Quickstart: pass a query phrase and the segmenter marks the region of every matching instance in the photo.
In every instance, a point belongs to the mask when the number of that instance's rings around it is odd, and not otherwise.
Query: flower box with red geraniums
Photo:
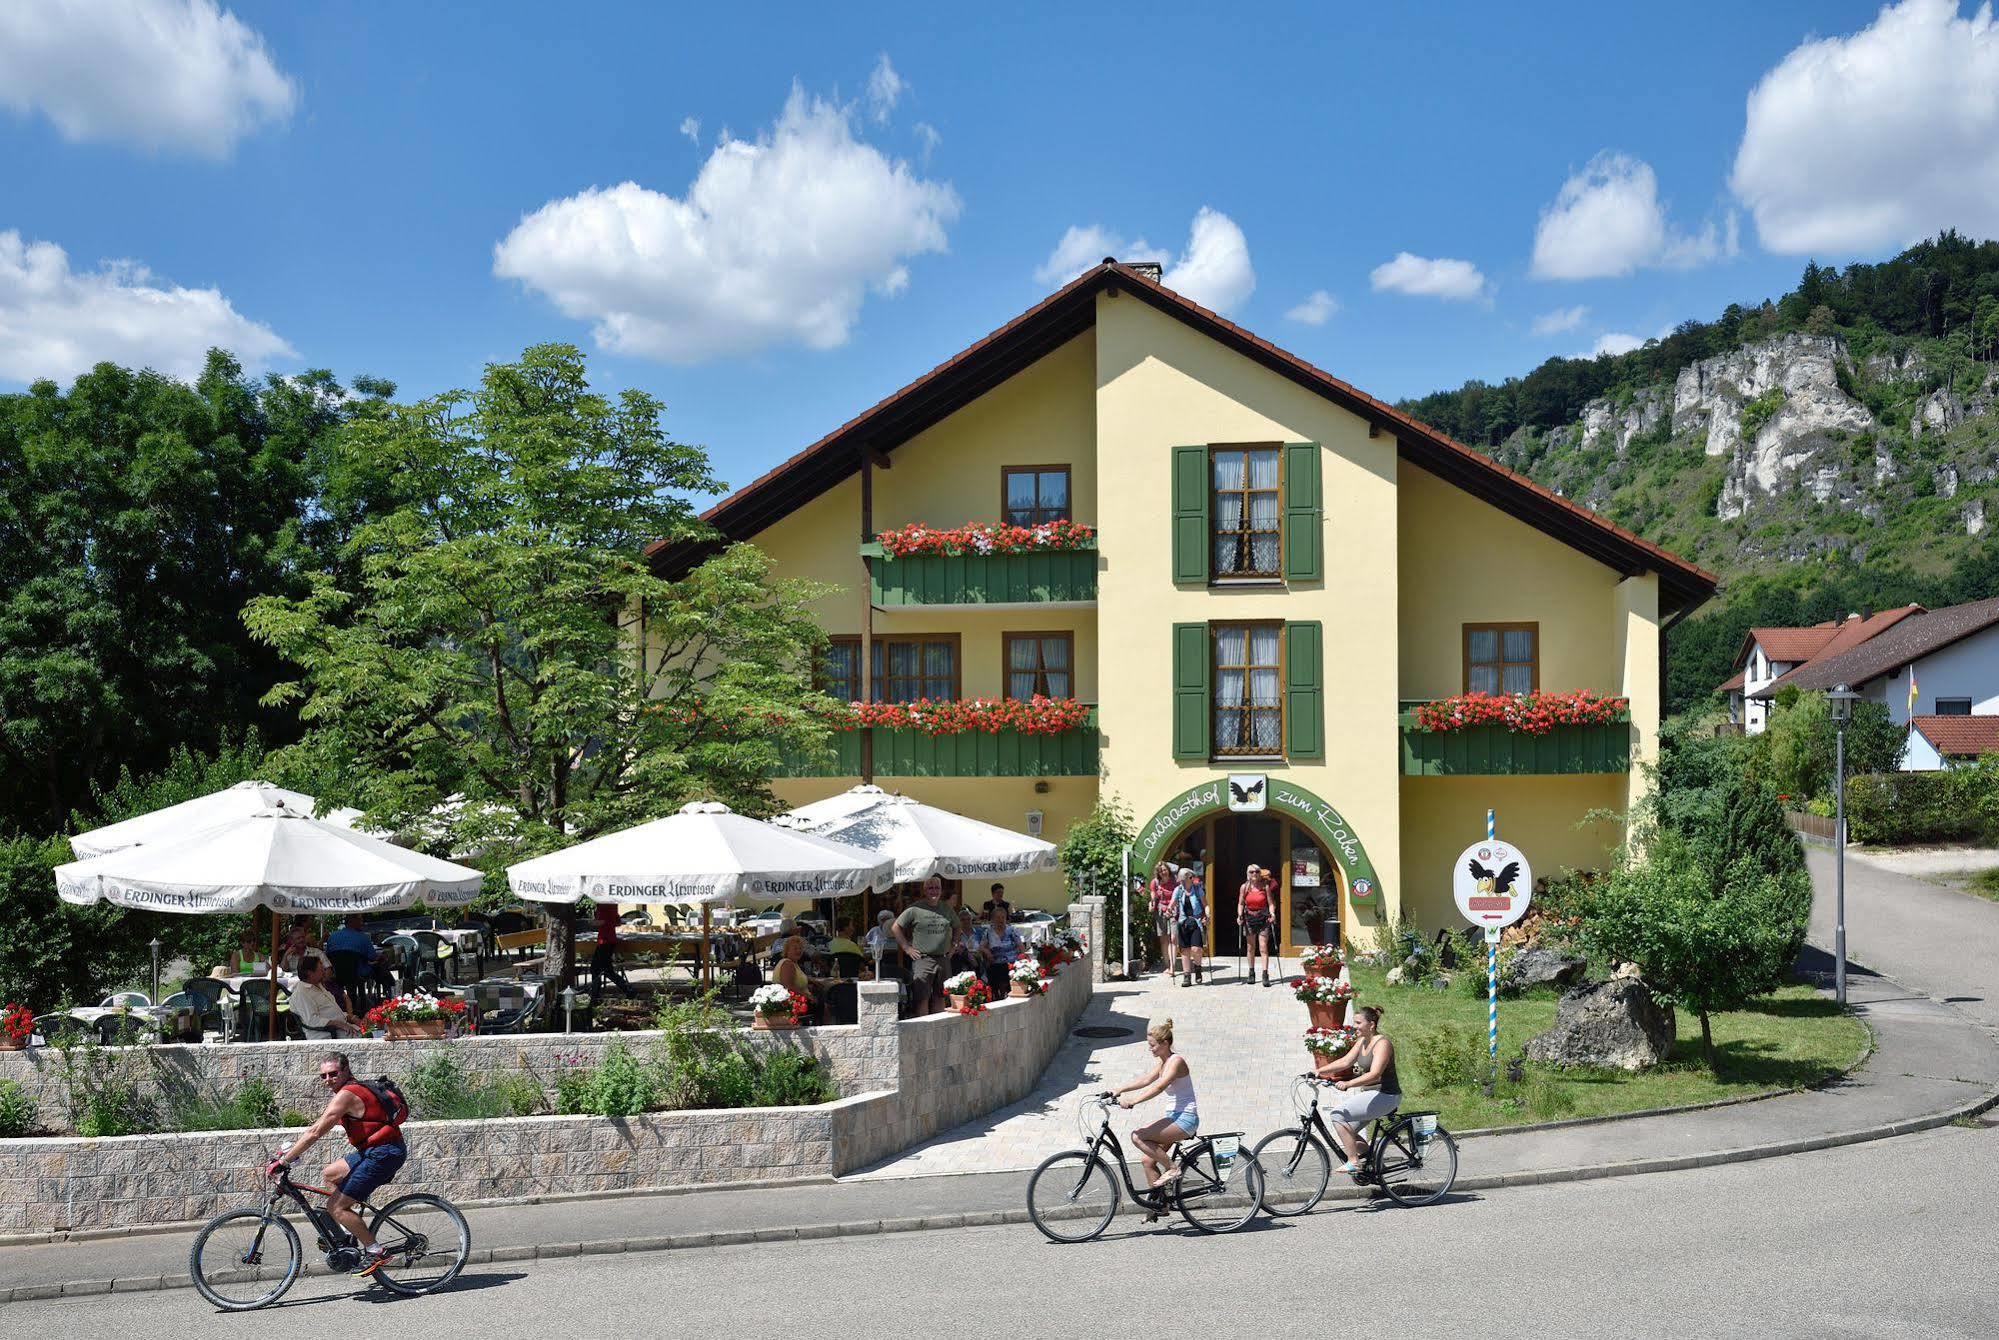
[[[1307,1049],[1317,1060],[1331,1060],[1343,1054],[1353,1045],[1356,1035],[1354,1029],[1347,1027],[1315,1027],[1307,1030],[1304,1036],[1304,1042]]]
[[[1629,699],[1621,697],[1600,697],[1588,689],[1562,693],[1538,691],[1520,695],[1468,693],[1419,705],[1414,712],[1417,730],[1442,734],[1481,726],[1495,726],[1521,734],[1544,735],[1561,726],[1602,725],[1629,721]]]
[[[810,1002],[804,994],[791,991],[780,984],[772,983],[757,988],[750,996],[749,1003],[753,1011],[752,1028],[765,1031],[797,1029],[805,1020],[810,1008]]]
[[[921,699],[904,702],[850,702],[833,723],[836,729],[884,728],[917,730],[933,736],[981,731],[988,734],[1013,733],[1033,735],[1056,735],[1087,725],[1092,706],[1074,699],[1053,699],[1037,695],[1024,700],[983,698],[952,700]]]
[[[976,1014],[984,1012],[992,999],[992,990],[978,973],[964,972],[947,979],[944,984],[944,989],[955,1011],[962,1014]]]
[[[1345,964],[1344,950],[1336,945],[1313,945],[1301,954],[1300,959],[1302,970],[1309,977],[1334,977]]]
[[[1029,997],[1043,995],[1052,984],[1051,979],[1036,959],[1022,958],[1015,963],[1009,973],[1012,995],[1016,997]]]
[[[370,1031],[380,1029],[389,1040],[442,1037],[448,1027],[465,1019],[467,1007],[462,1000],[436,997],[421,992],[410,995],[394,997],[374,1007],[364,1018],[364,1024]]]
[[[1094,549],[1096,540],[1093,526],[1061,519],[1032,526],[977,522],[949,529],[918,523],[879,533],[877,539],[888,559],[926,555],[980,555],[1070,551]]]
[[[9,1002],[0,1013],[0,1050],[19,1050],[25,1047],[33,1033],[33,1013],[20,1003]]]

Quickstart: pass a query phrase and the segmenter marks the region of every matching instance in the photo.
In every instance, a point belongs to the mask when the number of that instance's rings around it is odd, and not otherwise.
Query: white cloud
[[[887,54],[882,53],[870,74],[867,89],[867,98],[874,120],[879,124],[886,124],[897,103],[907,87],[906,83],[893,67]]]
[[[253,371],[275,357],[297,357],[292,347],[266,325],[241,316],[217,289],[193,289],[156,282],[145,266],[129,260],[107,261],[94,271],[73,271],[64,249],[50,242],[28,242],[15,230],[0,231],[0,379],[26,382],[45,377],[66,382],[102,360],[144,367],[187,379],[199,373],[209,347],[226,347]]]
[[[1553,310],[1535,318],[1531,326],[1531,333],[1539,337],[1568,331],[1578,328],[1588,316],[1589,309],[1584,305]]]
[[[0,6],[0,105],[25,116],[40,111],[70,141],[121,141],[154,150],[180,150],[217,158],[226,157],[239,140],[266,124],[286,122],[298,101],[296,82],[277,68],[261,36],[211,0],[9,0]]]
[[[1042,284],[1064,284],[1110,255],[1122,262],[1158,262],[1165,268],[1161,283],[1196,302],[1222,313],[1233,309],[1250,296],[1256,284],[1245,235],[1228,216],[1203,205],[1192,222],[1188,243],[1177,259],[1141,238],[1130,241],[1100,225],[1070,226],[1046,260],[1036,269],[1035,279]]]
[[[935,127],[926,122],[917,122],[913,128],[916,135],[922,146],[922,160],[927,164],[930,158],[941,144],[943,136]]]
[[[701,142],[701,122],[699,118],[692,116],[686,116],[679,126],[679,133],[688,139],[698,148]]]
[[[822,350],[847,341],[869,290],[892,295],[908,284],[907,257],[946,250],[946,229],[962,207],[950,185],[922,178],[855,136],[851,110],[793,89],[773,130],[754,141],[720,139],[684,195],[678,198],[629,182],[549,202],[525,217],[494,249],[494,272],[542,292],[570,317],[590,320],[600,347],[675,362],[696,362],[791,342]]]
[[[1851,36],[1804,42],[1767,73],[1748,97],[1745,129],[1730,179],[1731,189],[1750,211],[1763,247],[1781,253],[1857,251],[1909,243],[1950,226],[1979,237],[1999,233],[1999,29],[1988,3],[1962,18],[1956,0],[1910,0],[1882,10],[1871,25]]]
[[[1642,347],[1646,341],[1639,336],[1618,332],[1608,332],[1601,335],[1592,349],[1576,353],[1570,357],[1588,359],[1604,355],[1619,355]]]
[[[1697,235],[1681,234],[1669,224],[1665,207],[1659,199],[1655,173],[1648,163],[1626,154],[1604,151],[1565,181],[1555,201],[1542,211],[1536,232],[1531,273],[1537,278],[1570,280],[1625,276],[1641,266],[1687,268],[1736,254],[1736,223],[1731,212],[1723,229],[1710,220]]]
[[[1341,309],[1337,299],[1326,290],[1320,289],[1312,292],[1301,302],[1285,313],[1287,319],[1315,326],[1322,325]]]
[[[1370,271],[1370,283],[1374,291],[1392,291],[1414,296],[1425,296],[1448,300],[1475,300],[1487,296],[1487,280],[1474,264],[1466,260],[1447,258],[1424,258],[1405,251]]]

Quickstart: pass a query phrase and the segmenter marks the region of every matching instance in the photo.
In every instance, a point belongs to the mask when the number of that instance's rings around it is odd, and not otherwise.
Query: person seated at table
[[[1005,996],[1010,990],[1008,974],[1025,947],[1024,936],[1010,924],[1004,905],[991,907],[985,922],[979,926],[974,942],[975,953],[986,980],[996,996]]]
[[[637,995],[636,991],[617,966],[616,959],[620,928],[620,914],[615,903],[604,901],[595,904],[594,921],[597,939],[589,964],[601,991],[605,984],[614,985],[627,996]]]
[[[864,948],[868,954],[878,957],[897,951],[898,947],[891,927],[897,914],[887,908],[878,913],[876,925],[864,938]]]
[[[387,957],[363,928],[363,918],[358,914],[350,914],[344,918],[342,925],[327,936],[324,948],[330,953],[335,951],[353,953],[359,957],[365,975],[385,985],[389,982]]]
[[[227,977],[256,974],[265,971],[269,965],[264,957],[258,934],[253,926],[246,926],[241,934],[237,947],[211,975],[217,977]]]
[[[1003,909],[1004,914],[1010,919],[1013,913],[1012,903],[1005,897],[1004,883],[994,882],[990,887],[990,896],[984,903],[981,910],[982,915],[989,917],[996,907]]]
[[[782,955],[776,966],[775,981],[786,989],[806,996],[816,1012],[819,1006],[822,983],[808,974],[803,963],[805,943],[802,937],[794,934],[784,941]]]
[[[975,945],[978,927],[970,909],[960,909],[956,915],[957,929],[950,955],[951,972],[955,973],[974,970],[976,963]]]
[[[850,954],[864,957],[864,952],[860,944],[853,939],[854,925],[852,919],[844,919],[837,924],[835,936],[825,945],[826,952],[831,955]]]
[[[302,918],[292,923],[287,931],[281,949],[279,965],[281,971],[290,974],[296,974],[300,963],[307,953],[314,952],[319,948],[316,925],[311,919]]]
[[[308,1039],[324,1040],[345,1035],[359,1035],[361,1031],[329,988],[331,965],[317,950],[308,949],[300,958],[297,979],[291,988],[290,1007]]]

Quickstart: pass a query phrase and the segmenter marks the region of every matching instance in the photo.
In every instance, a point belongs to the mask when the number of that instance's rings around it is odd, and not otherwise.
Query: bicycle
[[[1032,1174],[1026,1191],[1030,1218],[1044,1236],[1061,1243],[1085,1242],[1103,1234],[1118,1210],[1120,1194],[1114,1166],[1133,1202],[1155,1217],[1174,1210],[1201,1233],[1228,1233],[1245,1225],[1262,1208],[1265,1179],[1254,1155],[1243,1152],[1240,1132],[1220,1133],[1174,1144],[1171,1156],[1181,1175],[1157,1188],[1134,1185],[1122,1145],[1111,1127],[1112,1094],[1102,1093],[1078,1100],[1078,1127],[1088,1147],[1061,1152],[1045,1160]],[[1079,1232],[1067,1227],[1073,1220]]]
[[[350,1273],[360,1268],[364,1251],[323,1206],[314,1206],[305,1195],[332,1196],[331,1189],[294,1183],[287,1165],[270,1174],[260,1206],[224,1212],[207,1222],[190,1249],[189,1273],[196,1290],[213,1305],[225,1311],[253,1310],[275,1304],[298,1279],[303,1261],[300,1236],[279,1206],[287,1199],[295,1205],[315,1231],[329,1271]],[[355,1209],[372,1217],[368,1226],[388,1256],[371,1278],[398,1295],[415,1296],[436,1292],[456,1278],[470,1256],[470,1232],[460,1211],[441,1196],[412,1192],[377,1210],[362,1201]],[[285,1255],[281,1263],[266,1262],[267,1239],[274,1239]]]
[[[1392,1112],[1371,1122],[1363,1132],[1356,1184],[1378,1186],[1400,1206],[1431,1204],[1448,1194],[1455,1181],[1458,1159],[1455,1141],[1432,1111]],[[1287,1217],[1304,1214],[1316,1206],[1325,1194],[1333,1165],[1331,1152],[1337,1146],[1319,1107],[1319,1089],[1330,1082],[1302,1073],[1293,1085],[1294,1106],[1300,1113],[1300,1125],[1268,1134],[1253,1149],[1275,1195],[1266,1208],[1274,1215]]]

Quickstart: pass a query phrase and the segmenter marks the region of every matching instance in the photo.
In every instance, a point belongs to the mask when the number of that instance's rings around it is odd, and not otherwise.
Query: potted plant
[[[1335,1028],[1313,1027],[1307,1030],[1304,1036],[1304,1042],[1315,1063],[1330,1061],[1342,1055],[1353,1045],[1355,1034],[1352,1029],[1344,1027]]]
[[[980,975],[970,970],[953,975],[945,980],[943,988],[950,1000],[952,1008],[960,1012],[965,1012],[966,998],[973,986],[981,982]]]
[[[1309,975],[1300,980],[1294,991],[1296,998],[1307,1005],[1313,1028],[1337,1028],[1344,1025],[1347,1007],[1353,993],[1350,983],[1334,977]]]
[[[410,995],[394,997],[376,1006],[365,1016],[364,1023],[371,1030],[380,1029],[388,1040],[438,1039],[445,1036],[447,1029],[465,1019],[466,1007],[462,1000],[438,997],[419,992]]]
[[[1346,962],[1343,949],[1339,945],[1315,944],[1299,956],[1304,975],[1313,976],[1335,977]]]
[[[752,1028],[765,1031],[788,1031],[798,1028],[805,1018],[809,1009],[809,1001],[804,994],[791,991],[780,984],[772,983],[758,988],[750,995],[750,1004],[753,1011]]]
[[[1014,964],[1009,973],[1011,985],[1010,995],[1014,997],[1029,997],[1043,995],[1050,986],[1050,980],[1037,960],[1023,957]]]
[[[1067,955],[1060,943],[1050,942],[1035,946],[1035,957],[1045,974],[1052,976],[1067,959]]]
[[[25,1047],[33,1032],[33,1015],[27,1008],[16,1002],[9,1002],[0,1013],[0,1050],[19,1050]]]

